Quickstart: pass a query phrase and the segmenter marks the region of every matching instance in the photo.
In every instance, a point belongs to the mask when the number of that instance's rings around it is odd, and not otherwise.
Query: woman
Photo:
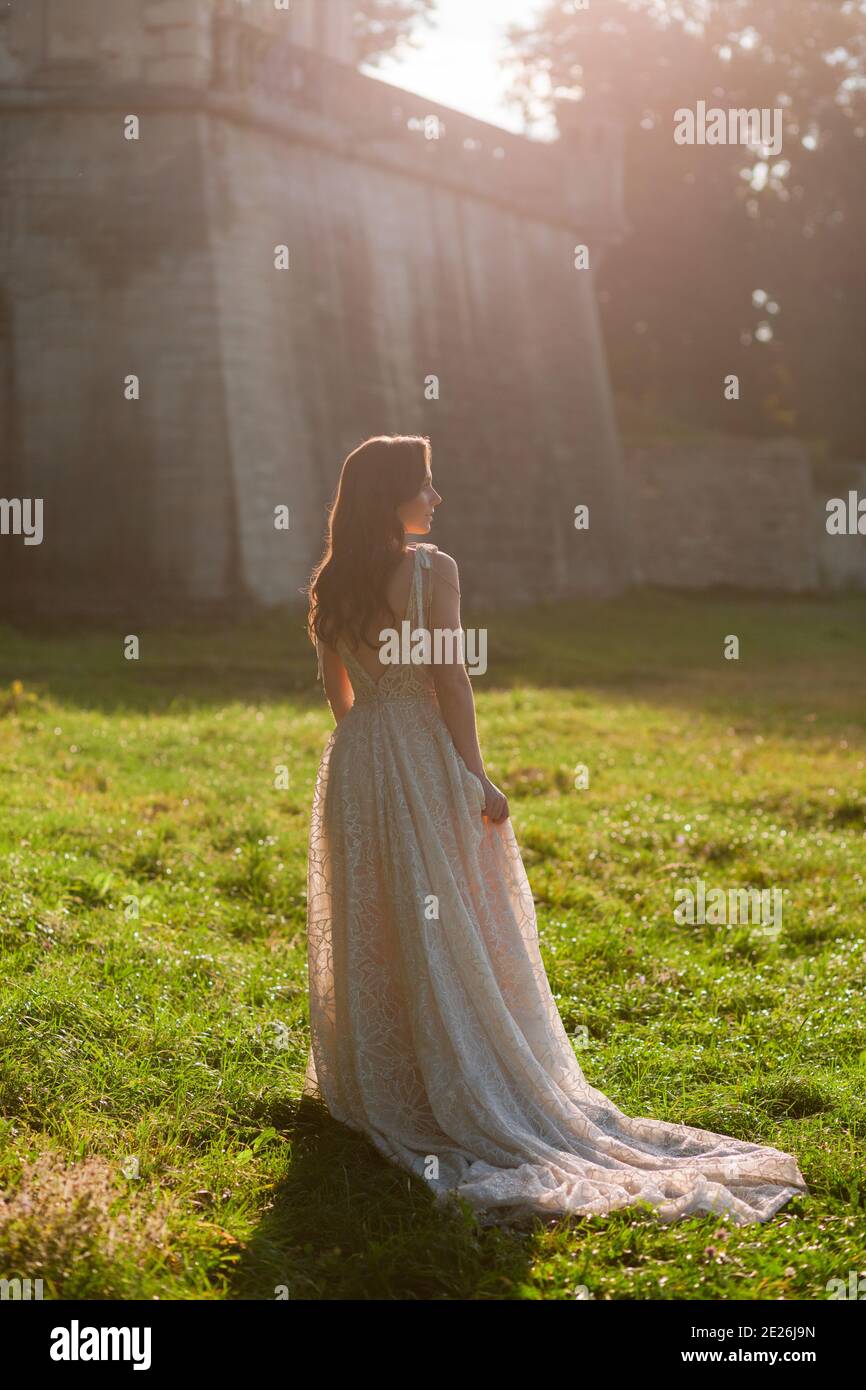
[[[328,548],[311,581],[309,626],[336,726],[320,764],[312,815],[308,886],[311,1047],[304,1093],[321,1096],[334,1118],[367,1135],[381,1153],[427,1181],[439,1200],[454,1192],[467,1199],[487,1222],[505,1216],[604,1213],[645,1201],[667,1222],[701,1211],[730,1214],[737,1225],[766,1220],[806,1185],[794,1157],[772,1148],[652,1118],[631,1119],[585,1080],[557,1012],[539,952],[534,905],[503,793],[487,778],[478,742],[471,685],[461,660],[382,662],[379,651],[395,655],[394,633],[446,633],[460,629],[458,569],[453,559],[427,544],[406,545],[406,538],[428,535],[440,497],[433,486],[428,439],[399,436],[370,439],[346,458],[330,517]]]

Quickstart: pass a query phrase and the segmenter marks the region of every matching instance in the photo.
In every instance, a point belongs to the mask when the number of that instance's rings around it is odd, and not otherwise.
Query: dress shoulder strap
[[[438,549],[433,543],[419,543],[415,548],[415,563],[413,581],[413,597],[411,619],[414,627],[429,628],[433,578],[433,555]]]

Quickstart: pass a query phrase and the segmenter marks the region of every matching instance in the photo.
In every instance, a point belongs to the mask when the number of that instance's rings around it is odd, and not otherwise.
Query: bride
[[[795,1157],[778,1150],[677,1123],[627,1116],[585,1080],[555,1006],[539,951],[534,904],[503,792],[487,777],[478,741],[472,687],[462,663],[383,665],[379,653],[407,619],[413,632],[460,629],[458,565],[433,545],[406,541],[428,534],[440,497],[432,484],[430,442],[421,436],[372,437],[347,456],[330,516],[327,548],[310,581],[309,630],[319,652],[319,671],[336,724],[321,761],[313,804],[308,867],[308,938],[311,1040],[304,1094],[321,1097],[333,1118],[366,1135],[380,1153],[425,1181],[440,1202],[453,1193],[469,1201],[485,1222],[539,1215],[606,1213],[645,1202],[667,1223],[697,1212],[729,1213],[736,1225],[768,1220],[790,1197],[808,1191]]]

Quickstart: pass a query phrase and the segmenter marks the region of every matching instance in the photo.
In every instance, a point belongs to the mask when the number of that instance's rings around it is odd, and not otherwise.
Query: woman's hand
[[[485,774],[480,779],[485,795],[485,802],[483,815],[493,823],[501,823],[509,817],[509,808],[507,798]]]

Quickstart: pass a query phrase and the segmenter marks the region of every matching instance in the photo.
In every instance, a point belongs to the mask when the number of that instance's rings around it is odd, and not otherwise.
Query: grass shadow
[[[586,600],[464,617],[464,626],[486,631],[489,637],[488,670],[472,678],[477,693],[530,688],[558,688],[603,698],[733,715],[746,709],[759,718],[769,714],[784,727],[790,713],[802,734],[800,711],[814,694],[816,679],[824,672],[821,695],[829,714],[858,720],[866,672],[866,596],[772,598],[719,591],[697,595],[643,589],[609,600]],[[322,710],[324,701],[301,613],[273,610],[240,626],[178,624],[140,633],[140,659],[124,659],[124,633],[90,629],[27,633],[0,627],[0,695],[16,679],[35,692],[88,711],[153,713],[214,708],[227,703],[292,704]],[[738,636],[740,659],[724,659],[727,636]]]
[[[526,1281],[532,1260],[532,1234],[497,1226],[481,1227],[465,1202],[437,1205],[422,1181],[381,1157],[365,1138],[333,1120],[320,1102],[304,1096],[288,1131],[292,1154],[285,1177],[272,1192],[270,1204],[234,1270],[229,1298],[263,1300],[444,1300],[513,1298],[514,1289]]]

